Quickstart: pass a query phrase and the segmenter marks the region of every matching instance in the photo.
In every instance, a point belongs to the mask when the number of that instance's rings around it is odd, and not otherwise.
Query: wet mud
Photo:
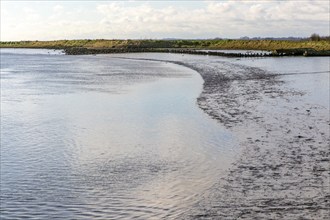
[[[197,206],[196,212],[189,217],[196,219],[328,219],[330,212],[329,145],[330,141],[329,134],[329,108],[305,103],[303,98],[304,92],[294,90],[287,87],[285,82],[280,75],[272,74],[261,69],[218,62],[209,67],[200,65],[191,66],[201,74],[204,80],[204,89],[198,100],[199,107],[212,117],[218,120],[237,135],[244,150],[229,170]]]
[[[269,72],[258,68],[218,61],[202,62],[201,61],[173,61],[171,62],[189,67],[199,72],[204,81],[203,90],[197,101],[199,107],[234,133],[238,138],[243,150],[237,157],[236,161],[225,174],[221,174],[218,183],[206,192],[202,199],[184,219],[327,219],[330,215],[329,209],[330,205],[329,148],[330,141],[329,134],[329,111],[327,107],[309,104],[304,99],[305,92],[296,90],[287,86],[284,76]]]

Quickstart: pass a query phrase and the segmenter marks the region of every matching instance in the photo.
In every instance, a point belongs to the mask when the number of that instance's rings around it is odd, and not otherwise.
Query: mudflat
[[[236,67],[223,63],[218,68],[196,67],[205,81],[204,90],[198,100],[198,104],[204,111],[224,124],[240,137],[240,144],[245,148],[231,168],[214,189],[213,194],[203,200],[199,205],[199,212],[192,217],[204,219],[252,219],[256,218],[267,219],[327,219],[329,212],[330,189],[329,184],[329,109],[323,106],[304,102],[304,92],[288,88],[282,76],[266,72],[260,69],[236,65]],[[298,73],[295,77],[300,77]]]
[[[329,215],[330,196],[329,175],[329,124],[329,107],[306,101],[305,97],[308,92],[290,87],[285,75],[290,75],[295,80],[306,74],[323,74],[327,80],[329,71],[321,72],[279,74],[259,68],[218,60],[213,60],[205,62],[187,58],[181,60],[166,61],[189,67],[199,72],[204,81],[203,90],[197,101],[200,108],[213,118],[217,120],[236,135],[243,150],[232,165],[225,175],[221,174],[218,183],[205,194],[194,210],[188,217],[194,219],[293,219],[326,219]]]

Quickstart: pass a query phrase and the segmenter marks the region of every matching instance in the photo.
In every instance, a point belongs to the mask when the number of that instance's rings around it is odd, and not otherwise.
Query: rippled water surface
[[[120,59],[107,56],[66,56],[58,52],[42,50],[23,50],[1,49],[1,219],[27,218],[32,217],[44,219],[51,218],[131,218],[136,217],[141,219],[156,218],[176,218],[185,215],[218,178],[215,174],[229,166],[237,148],[234,137],[218,123],[211,119],[198,108],[195,101],[202,89],[202,79],[197,73],[185,67],[165,62]]]
[[[203,80],[198,73],[186,67],[174,64],[173,60],[195,65],[200,63],[209,68],[218,68],[226,62],[231,64],[235,73],[234,64],[253,66],[281,75],[279,79],[286,82],[285,86],[305,93],[301,98],[303,103],[311,103],[329,108],[329,58],[307,58],[303,57],[277,58],[233,59],[216,57],[170,54],[122,54],[87,56],[65,56],[60,51],[17,49],[1,49],[1,219],[33,218],[46,219],[52,218],[69,219],[85,218],[116,219],[183,219],[191,213],[198,203],[212,193],[221,176],[240,151],[237,142],[237,135],[229,131],[198,108],[196,100],[202,91]]]

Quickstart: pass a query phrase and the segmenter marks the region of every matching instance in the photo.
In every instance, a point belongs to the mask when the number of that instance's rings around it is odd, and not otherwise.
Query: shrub
[[[320,35],[315,33],[313,33],[310,37],[311,41],[320,41],[321,39]]]

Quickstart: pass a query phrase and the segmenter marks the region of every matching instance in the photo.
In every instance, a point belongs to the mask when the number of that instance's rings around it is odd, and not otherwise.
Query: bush
[[[321,39],[320,35],[315,33],[313,33],[310,37],[311,41],[320,41]]]

